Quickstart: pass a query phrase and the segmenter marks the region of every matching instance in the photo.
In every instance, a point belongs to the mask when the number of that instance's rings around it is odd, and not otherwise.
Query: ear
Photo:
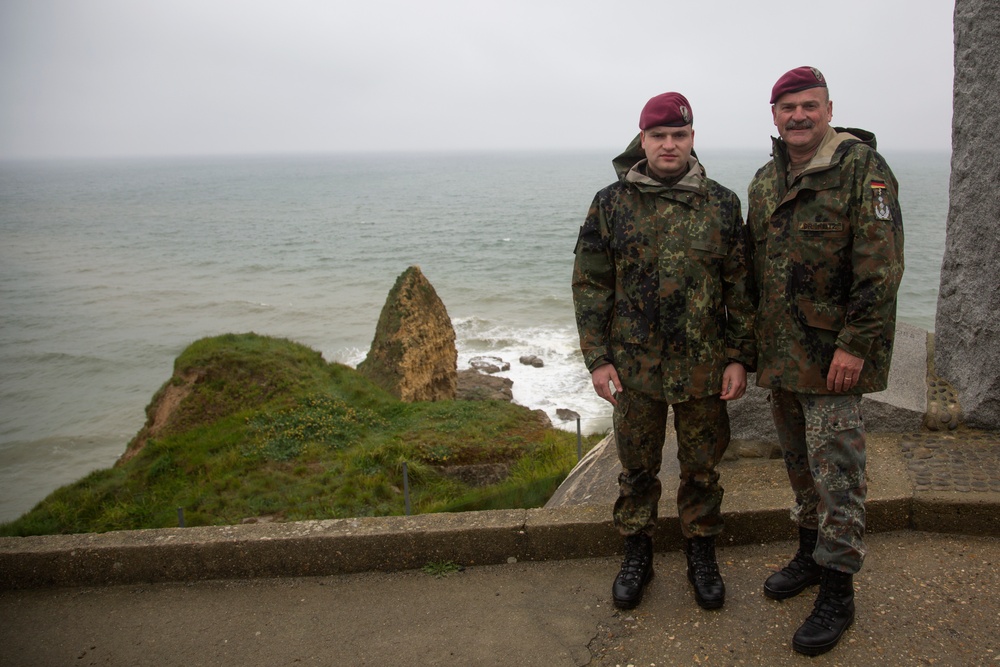
[[[778,123],[777,118],[777,110],[776,105],[772,104],[771,107],[773,123],[777,128]]]
[[[645,148],[645,133],[642,129],[640,132],[640,145],[644,150]]]

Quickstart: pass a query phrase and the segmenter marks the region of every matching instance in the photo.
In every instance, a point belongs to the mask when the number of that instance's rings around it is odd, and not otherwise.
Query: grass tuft
[[[442,578],[455,573],[464,571],[464,567],[453,562],[449,561],[437,561],[426,564],[421,570],[425,573],[431,575],[437,578]]]

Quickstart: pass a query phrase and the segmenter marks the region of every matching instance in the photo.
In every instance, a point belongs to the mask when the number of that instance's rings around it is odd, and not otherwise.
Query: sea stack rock
[[[957,390],[965,423],[978,428],[1000,429],[1000,294],[996,259],[1000,254],[1000,188],[1000,163],[996,159],[996,147],[1000,141],[1000,44],[995,37],[1000,33],[1000,5],[994,0],[956,0],[954,17],[955,53],[950,201],[935,327],[935,372]]]
[[[389,293],[380,315],[372,345],[366,359],[357,366],[358,371],[405,402],[451,400],[456,396],[457,374],[457,354],[454,329],[445,307],[432,286],[417,266],[411,266],[399,276]]]

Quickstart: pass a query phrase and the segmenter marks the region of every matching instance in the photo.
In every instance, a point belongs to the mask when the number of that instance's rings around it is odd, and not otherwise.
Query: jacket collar
[[[648,160],[644,158],[631,167],[622,180],[627,183],[631,183],[646,189],[655,190],[660,189],[686,191],[702,195],[705,191],[705,173],[697,158],[693,154],[689,159],[687,172],[680,180],[669,186],[646,174],[647,170]]]
[[[800,176],[824,171],[834,167],[840,163],[848,148],[857,143],[865,143],[874,149],[876,145],[875,135],[870,132],[855,128],[844,128],[831,126],[816,152],[801,172]],[[772,137],[772,156],[780,174],[786,174],[789,163],[787,146],[783,140],[777,137]]]
[[[704,197],[707,192],[706,173],[704,168],[700,163],[694,150],[689,158],[688,171],[680,181],[669,187],[645,174],[646,157],[641,145],[640,135],[636,135],[627,148],[612,161],[620,182],[633,185],[645,192],[656,192],[664,196],[687,200],[691,199],[691,195],[681,196],[683,192]]]

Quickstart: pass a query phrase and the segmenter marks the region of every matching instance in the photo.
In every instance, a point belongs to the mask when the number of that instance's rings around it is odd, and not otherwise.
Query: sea
[[[252,332],[291,339],[320,351],[326,360],[354,366],[366,357],[383,304],[397,277],[410,266],[419,266],[446,306],[456,331],[460,370],[480,355],[509,362],[515,402],[547,413],[555,426],[576,432],[578,421],[557,416],[560,407],[577,412],[582,433],[609,430],[612,409],[595,395],[579,351],[569,284],[577,233],[595,192],[614,180],[613,150],[584,152],[289,155],[0,162],[0,522],[15,519],[59,487],[114,463],[145,421],[145,410],[156,390],[171,377],[174,359],[194,340],[218,334]],[[950,153],[884,152],[899,180],[906,238],[906,269],[899,297],[899,319],[932,331],[948,209]],[[767,151],[698,151],[709,175],[744,197],[755,170],[768,159]],[[541,368],[518,363],[525,354],[542,358]]]

